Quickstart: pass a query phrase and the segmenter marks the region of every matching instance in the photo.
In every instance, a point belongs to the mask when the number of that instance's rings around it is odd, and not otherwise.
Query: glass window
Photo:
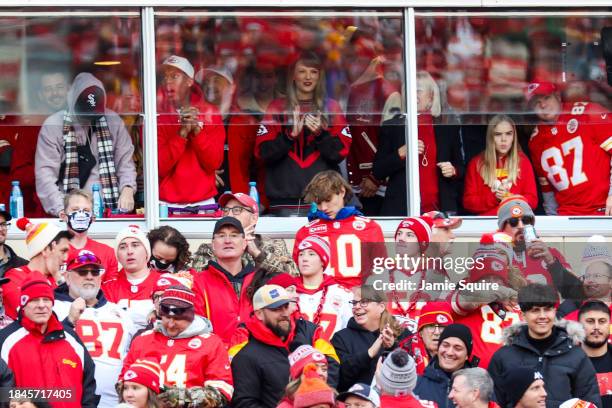
[[[404,86],[403,37],[402,11],[316,12],[190,12],[159,11],[156,16],[156,48],[158,91],[158,151],[160,201],[167,204],[171,215],[211,216],[220,194],[226,191],[249,193],[254,181],[264,214],[275,216],[306,215],[312,206],[303,197],[304,190],[315,174],[327,170],[340,171],[350,183],[366,215],[383,214],[384,195],[392,176],[404,193],[395,193],[405,198],[405,160],[398,151],[405,143],[403,122],[402,91]],[[385,121],[394,141],[382,153],[380,136]],[[375,155],[381,152],[379,161],[384,169],[376,169]],[[399,214],[406,214],[406,208],[399,205]],[[394,166],[388,167],[390,156]]]
[[[601,29],[610,22],[609,13],[567,13],[561,16],[524,12],[439,13],[422,11],[416,17],[417,66],[429,85],[419,83],[419,94],[433,95],[433,103],[419,108],[419,143],[437,149],[438,173],[424,180],[421,170],[421,185],[438,184],[442,193],[443,183],[454,183],[452,206],[464,214],[495,215],[499,202],[512,193],[524,195],[537,214],[586,215],[603,215],[610,186],[610,154],[612,150],[609,128],[611,122],[612,94],[601,46]],[[461,143],[461,155],[451,169],[443,164],[449,157],[441,157],[449,148],[449,141]],[[427,129],[433,129],[436,145],[424,141]],[[431,128],[422,124],[430,115],[434,124]],[[427,202],[421,189],[422,201]]]
[[[141,96],[141,51],[140,20],[138,12],[120,14],[110,13],[75,12],[69,16],[50,16],[46,13],[28,13],[18,17],[0,14],[0,141],[0,201],[8,208],[12,181],[18,181],[24,199],[25,215],[31,217],[57,216],[63,205],[64,192],[80,188],[90,191],[98,183],[106,208],[117,213],[121,207],[130,212],[143,207],[142,115]]]

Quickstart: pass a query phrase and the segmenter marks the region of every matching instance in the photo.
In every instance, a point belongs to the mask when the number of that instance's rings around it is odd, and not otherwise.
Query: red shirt
[[[529,283],[538,283],[550,285],[554,284],[551,275],[542,259],[528,257],[526,251],[518,254],[515,251],[512,264],[520,270]],[[560,252],[556,248],[550,247],[551,254],[560,261],[560,262],[566,269],[571,270],[571,266]]]
[[[294,244],[293,257],[297,259],[298,245],[308,235],[318,235],[328,240],[331,248],[331,254],[330,261],[325,273],[334,277],[338,283],[350,289],[362,284],[362,279],[368,275],[372,269],[373,259],[379,257],[386,257],[386,250],[384,246],[384,239],[381,228],[375,221],[362,216],[353,215],[341,220],[329,220],[317,219],[304,226],[297,232]]]
[[[406,408],[437,408],[438,406],[436,402],[425,400],[420,400],[416,399],[413,395],[397,396],[386,395],[382,395],[380,399],[380,408],[400,408],[398,407]]]
[[[535,171],[544,192],[554,192],[559,215],[604,215],[603,211],[610,187],[610,165],[612,150],[612,116],[602,107],[596,104],[584,102],[577,102],[573,104],[563,104],[561,114],[555,124],[539,124],[535,128],[528,143]]]
[[[464,206],[467,210],[478,215],[497,215],[497,210],[500,202],[495,195],[489,186],[485,184],[483,179],[479,172],[479,168],[483,159],[483,154],[480,154],[470,161],[466,169],[463,200]],[[536,208],[538,204],[538,199],[534,173],[531,163],[524,153],[519,152],[519,170],[518,177],[515,183],[511,185],[510,194],[516,194],[523,195],[526,199],[531,208]],[[504,161],[498,163],[497,174],[497,179],[501,181],[507,178],[507,170],[504,169]]]
[[[3,303],[6,315],[15,320],[17,319],[17,311],[20,306],[21,289],[21,285],[32,272],[40,273],[41,272],[31,270],[27,265],[21,267],[8,270],[4,277],[9,278],[10,281],[2,286]],[[53,277],[49,275],[50,276],[46,276],[53,289],[57,288],[57,283]]]
[[[109,246],[98,241],[96,241],[88,237],[85,246],[79,249],[75,248],[71,243],[68,257],[69,259],[81,250],[87,250],[92,252],[101,260],[105,270],[103,277],[103,280],[109,280],[117,276],[118,272],[118,265],[114,250]]]
[[[231,283],[225,274],[220,270],[220,266],[214,262],[209,262],[208,267],[195,277],[193,290],[198,300],[203,299],[203,302],[196,303],[196,313],[206,317],[210,320],[213,326],[214,333],[218,335],[227,344],[229,344],[236,329],[240,322],[246,322],[251,314],[253,307],[246,294],[246,290],[253,278],[254,272],[251,271],[247,273],[243,280],[239,299]]]
[[[439,209],[439,197],[437,157],[437,149],[433,124],[433,118],[431,114],[419,114],[418,119],[418,139],[423,141],[425,148],[423,154],[418,156],[419,162],[419,168],[421,204],[421,213],[423,213]]]
[[[131,345],[130,350],[124,361],[123,368],[124,373],[137,359],[148,359],[159,362],[162,369],[160,383],[169,386],[174,386],[185,388],[210,386],[219,390],[230,400],[233,393],[233,383],[228,354],[227,350],[219,337],[211,333],[197,334],[190,337],[180,338],[170,338],[158,331],[149,330],[136,337]]]

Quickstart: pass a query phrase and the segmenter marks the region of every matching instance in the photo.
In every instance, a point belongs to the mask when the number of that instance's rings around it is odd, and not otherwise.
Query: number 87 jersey
[[[538,180],[543,192],[554,192],[559,215],[604,215],[603,211],[610,187],[610,165],[612,150],[612,119],[602,106],[584,101],[570,104],[563,104],[561,114],[555,124],[545,123],[535,126],[529,142],[530,154]]]
[[[347,288],[351,289],[356,286],[361,286],[371,272],[375,258],[384,259],[387,253],[384,244],[384,239],[381,227],[374,220],[358,215],[353,215],[340,220],[329,220],[317,219],[302,227],[296,234],[293,251],[293,258],[297,260],[298,246],[303,239],[310,235],[317,235],[326,239],[329,243],[331,251],[330,261],[325,273],[334,277],[337,283]]]

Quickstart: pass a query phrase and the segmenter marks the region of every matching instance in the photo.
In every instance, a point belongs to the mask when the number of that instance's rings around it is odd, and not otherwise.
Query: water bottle
[[[249,196],[257,203],[258,207],[259,210],[260,208],[260,204],[258,191],[256,187],[256,182],[254,181],[250,181],[249,184]]]
[[[93,211],[96,218],[103,218],[104,212],[104,202],[100,190],[100,185],[96,183],[92,185],[93,205]]]
[[[12,181],[12,189],[10,197],[10,213],[13,219],[18,219],[24,217],[24,209],[23,198],[21,190],[19,186],[19,181]]]

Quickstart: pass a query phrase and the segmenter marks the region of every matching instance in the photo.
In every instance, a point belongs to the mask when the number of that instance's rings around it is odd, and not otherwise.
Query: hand
[[[425,145],[423,141],[419,139],[418,142],[418,154],[421,155],[424,153],[425,149]]]
[[[78,296],[71,304],[68,316],[69,321],[75,326],[80,318],[86,307],[86,301],[82,298]]]
[[[360,192],[360,197],[367,198],[373,197],[376,193],[378,190],[378,186],[368,177],[364,177],[361,182],[360,184],[361,194]]]
[[[400,158],[400,159],[404,160],[406,159],[407,149],[406,145],[402,145],[398,150],[398,154]]]
[[[304,124],[304,119],[305,118],[300,115],[300,108],[298,104],[293,112],[293,127],[290,136],[292,139],[296,139],[302,131]]]
[[[453,165],[449,162],[441,162],[437,163],[437,165],[440,169],[443,176],[444,177],[448,178],[453,177],[456,175],[456,171]]]
[[[118,202],[118,208],[130,212],[134,210],[135,203],[134,198],[134,188],[127,186],[122,189]]]
[[[606,206],[605,215],[608,216],[612,216],[612,195],[611,195],[607,197],[606,202]]]
[[[373,358],[378,355],[381,349],[383,342],[383,337],[382,332],[368,350],[368,354],[370,358]]]
[[[550,265],[555,262],[555,259],[547,245],[542,241],[540,239],[536,239],[528,244],[527,252],[528,256],[538,259],[543,259],[546,265]]]
[[[219,169],[215,171],[215,173],[216,187],[218,188],[225,187],[225,184],[221,176],[224,172],[224,170],[223,169]]]
[[[245,238],[247,242],[247,251],[253,258],[257,258],[261,254],[261,250],[256,246],[255,241],[255,224],[252,224],[243,229],[245,233]]]
[[[496,197],[499,201],[503,200],[507,195],[508,194],[508,190],[505,188],[503,184],[500,184],[498,187],[494,192]]]
[[[304,117],[304,122],[307,127],[311,132],[315,134],[319,134],[320,133],[322,128],[321,115],[320,113],[315,114],[317,115],[311,114],[306,114]]]
[[[382,345],[385,349],[389,349],[392,348],[395,343],[395,336],[389,325],[386,325],[382,331],[381,336],[382,334]]]

